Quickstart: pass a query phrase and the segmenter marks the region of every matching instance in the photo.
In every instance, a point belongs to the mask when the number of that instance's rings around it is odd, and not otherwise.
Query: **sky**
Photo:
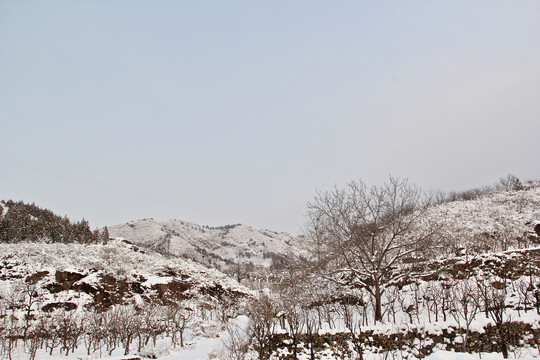
[[[145,218],[178,219],[211,226],[241,223],[264,229],[301,233],[306,223],[307,203],[315,198],[316,190],[330,190],[357,179],[376,186],[386,182],[389,175],[401,177],[431,191],[457,191],[493,184],[509,173],[523,180],[540,180],[540,1],[457,0],[351,1],[283,0],[241,1],[125,1],[30,1],[0,0],[0,198],[31,202],[74,220],[87,219],[93,228]]]

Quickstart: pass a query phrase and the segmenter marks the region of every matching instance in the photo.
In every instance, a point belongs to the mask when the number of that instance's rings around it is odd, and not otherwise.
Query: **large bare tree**
[[[374,298],[375,321],[382,321],[382,297],[387,285],[398,276],[394,269],[406,257],[410,257],[421,251],[428,249],[438,227],[425,216],[431,203],[431,197],[406,179],[390,177],[388,182],[380,186],[369,187],[360,180],[350,182],[345,188],[324,192],[318,192],[313,202],[308,203],[309,230],[316,241],[319,262],[326,265],[324,269],[332,279],[348,285],[365,287]]]

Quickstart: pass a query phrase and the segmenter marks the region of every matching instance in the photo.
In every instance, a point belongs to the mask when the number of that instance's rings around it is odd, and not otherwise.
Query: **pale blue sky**
[[[540,179],[540,1],[160,1],[0,1],[0,198],[30,201],[76,220],[85,217],[93,228],[151,216],[158,220],[176,218],[213,226],[238,222],[279,231],[299,232],[305,221],[306,205],[318,189],[325,190],[360,177],[371,184],[383,183],[389,174],[405,177],[427,189],[450,191],[491,184],[510,172],[524,179]]]

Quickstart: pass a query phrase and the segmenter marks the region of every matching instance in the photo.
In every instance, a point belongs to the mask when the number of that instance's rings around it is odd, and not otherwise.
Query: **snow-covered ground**
[[[207,360],[214,351],[219,351],[223,345],[221,337],[215,337],[211,338],[205,337],[201,337],[189,338],[184,348],[177,347],[173,348],[169,341],[159,341],[155,347],[148,348],[142,355],[146,354],[149,356],[157,355],[160,360]],[[42,350],[37,350],[36,359],[59,360],[93,360],[97,359],[106,360],[117,360],[142,357],[134,352],[127,355],[123,355],[123,349],[117,349],[110,357],[105,353],[101,355],[97,353],[88,356],[83,346],[79,348],[67,356],[54,351],[53,356]],[[29,356],[28,352],[21,346],[13,351],[12,360],[27,360]]]
[[[423,359],[428,360],[497,360],[504,359],[500,353],[473,353],[453,352],[449,351],[439,350]],[[536,359],[540,358],[538,351],[529,351],[531,350],[525,351],[525,350],[515,354],[511,354],[510,358],[513,359],[517,358],[522,359]]]

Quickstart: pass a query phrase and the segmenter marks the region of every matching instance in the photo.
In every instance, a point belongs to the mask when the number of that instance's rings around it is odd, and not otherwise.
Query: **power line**
[[[179,207],[187,205],[196,210],[203,212],[221,215],[212,209],[205,208],[191,204],[181,204],[170,199],[159,197],[120,186],[111,184],[90,178],[77,175],[32,162],[20,159],[0,153],[0,162],[19,168],[47,175],[58,179],[109,191],[121,195],[157,202]]]

